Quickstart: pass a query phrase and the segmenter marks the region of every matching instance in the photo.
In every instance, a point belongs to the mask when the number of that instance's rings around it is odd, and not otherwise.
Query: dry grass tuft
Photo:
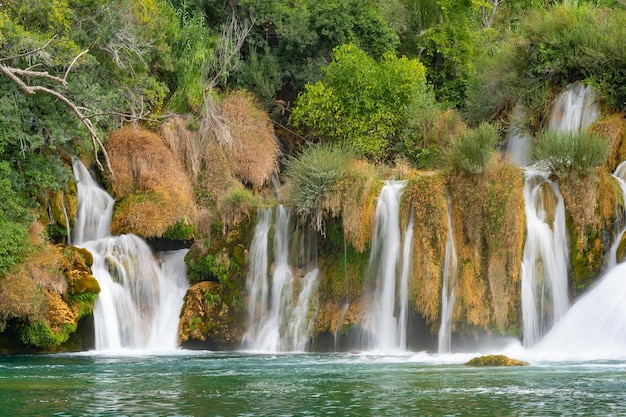
[[[120,199],[115,210],[112,223],[112,233],[134,233],[142,237],[161,236],[167,228],[180,220],[188,221],[195,216],[195,205],[192,186],[179,163],[157,135],[147,131],[124,128],[116,131],[112,134],[107,144],[109,156],[115,177],[110,179],[112,195]]]
[[[193,182],[196,183],[201,170],[206,147],[198,133],[190,130],[189,125],[191,121],[189,117],[176,115],[170,118],[167,122],[160,126],[159,134],[162,138],[164,143],[168,146],[178,161],[186,170]]]
[[[255,189],[259,189],[271,180],[271,176],[277,169],[277,159],[279,155],[279,149],[274,136],[274,129],[266,113],[257,102],[253,95],[246,91],[240,90],[232,93],[223,99],[221,106],[222,112],[227,121],[233,139],[232,146],[225,148],[226,152],[233,164],[233,174],[242,181],[249,184]]]

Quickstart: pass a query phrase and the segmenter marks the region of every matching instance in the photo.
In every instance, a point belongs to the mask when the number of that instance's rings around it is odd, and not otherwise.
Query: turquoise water
[[[110,356],[99,354],[20,356],[0,356],[0,416],[421,416],[559,416],[563,415],[604,416],[626,415],[626,361],[537,364],[522,368],[470,368],[460,364],[441,364],[436,356],[421,355],[394,357],[341,354],[295,354],[273,355],[237,353],[181,352],[174,355],[144,355]],[[452,361],[465,360],[450,356]]]

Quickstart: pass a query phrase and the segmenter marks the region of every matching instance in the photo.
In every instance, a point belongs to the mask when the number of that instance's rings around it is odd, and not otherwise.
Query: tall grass
[[[499,127],[497,124],[481,123],[476,129],[468,129],[454,138],[447,153],[447,159],[449,167],[453,172],[468,174],[478,174],[486,171],[494,156],[496,147],[500,140]]]
[[[532,158],[541,166],[559,178],[572,178],[593,177],[610,154],[610,143],[602,137],[589,133],[567,132],[557,132],[549,129],[537,139],[532,149]]]
[[[288,160],[285,173],[287,193],[286,198],[297,214],[304,220],[309,220],[314,230],[323,231],[324,200],[338,189],[337,184],[344,174],[351,156],[350,152],[339,146],[328,144],[316,144],[307,146],[301,153]]]

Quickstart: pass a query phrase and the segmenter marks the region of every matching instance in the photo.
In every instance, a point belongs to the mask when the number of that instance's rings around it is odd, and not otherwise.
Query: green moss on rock
[[[487,355],[474,358],[469,361],[465,364],[466,366],[483,367],[514,366],[527,366],[530,364],[524,361],[511,358],[504,355]]]

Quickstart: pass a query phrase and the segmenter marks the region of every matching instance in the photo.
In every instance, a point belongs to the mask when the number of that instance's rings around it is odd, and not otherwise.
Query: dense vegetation
[[[201,258],[230,229],[254,215],[255,207],[273,198],[266,189],[281,163],[285,162],[286,199],[301,217],[323,233],[325,221],[341,217],[344,238],[361,254],[367,246],[372,223],[369,217],[379,178],[409,173],[416,185],[432,179],[415,174],[415,169],[437,170],[437,190],[459,177],[476,186],[489,198],[476,214],[485,217],[498,212],[496,176],[518,184],[519,178],[494,157],[514,104],[521,103],[528,109],[526,128],[537,138],[533,156],[545,162],[556,177],[576,184],[602,181],[597,169],[614,170],[621,139],[610,139],[611,150],[602,139],[621,128],[622,118],[598,134],[561,136],[545,131],[545,113],[557,91],[576,80],[596,87],[605,109],[617,114],[626,112],[626,6],[621,0],[556,1],[550,0],[300,0],[296,2],[239,0],[3,0],[0,7],[0,293],[21,288],[25,265],[38,253],[48,253],[50,242],[67,243],[67,228],[59,213],[60,201],[72,205],[71,157],[76,156],[102,169],[105,182],[120,201],[116,211],[116,231],[202,241]],[[0,330],[12,319],[23,325],[22,338],[41,347],[65,341],[66,334],[49,342],[34,342],[33,333],[46,333],[45,308],[15,310],[0,307]],[[155,213],[166,207],[163,217],[134,226],[123,211],[146,206]],[[45,280],[30,285],[18,305],[43,300],[54,285]],[[123,126],[143,129],[139,136],[110,133]],[[487,224],[480,244],[489,245],[492,224]],[[279,161],[274,129],[287,160]],[[164,168],[173,174],[168,179],[155,179]],[[582,230],[591,223],[577,222],[576,213],[569,215]],[[60,266],[57,255],[50,255],[51,268]],[[506,204],[517,207],[517,201],[506,193]],[[579,246],[584,246],[586,232],[579,232]],[[147,159],[139,153],[143,145],[151,154]],[[166,147],[159,140],[145,131],[158,132]],[[162,156],[170,148],[175,158]],[[173,193],[174,183],[183,185]]]

